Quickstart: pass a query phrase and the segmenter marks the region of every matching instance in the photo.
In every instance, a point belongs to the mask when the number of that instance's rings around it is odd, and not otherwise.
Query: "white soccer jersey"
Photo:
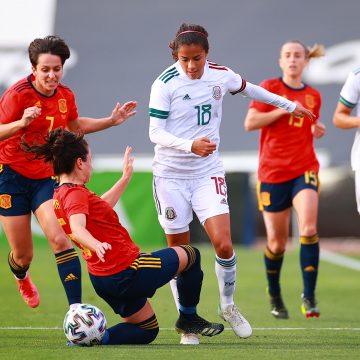
[[[223,166],[218,151],[220,143],[219,130],[221,121],[223,96],[229,91],[233,93],[240,92],[246,87],[246,82],[229,68],[207,61],[201,79],[190,79],[184,72],[178,62],[167,68],[154,82],[151,89],[149,108],[150,122],[150,138],[151,136],[151,126],[161,126],[169,135],[167,140],[168,146],[157,144],[155,148],[155,156],[153,162],[153,172],[156,176],[172,178],[192,178],[206,175],[210,172],[223,172]],[[191,147],[193,140],[201,137],[206,137],[217,144],[217,148],[214,153],[206,157],[201,157],[191,152]]]
[[[360,116],[360,68],[359,68],[350,73],[340,93],[339,101],[349,108],[355,108],[355,112],[356,116]],[[358,128],[356,132],[354,142],[352,147],[351,156],[351,165],[353,170],[360,170],[360,128]]]

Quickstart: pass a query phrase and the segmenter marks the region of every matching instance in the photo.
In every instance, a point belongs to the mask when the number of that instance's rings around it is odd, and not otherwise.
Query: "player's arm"
[[[271,111],[267,112],[261,112],[254,108],[250,108],[247,113],[245,118],[244,125],[246,131],[251,131],[259,129],[263,127],[271,124],[279,119],[289,113],[283,109],[275,109]]]
[[[134,159],[131,156],[132,148],[127,145],[124,156],[123,161],[123,172],[121,178],[105,193],[100,197],[105,201],[112,207],[114,207],[123,193],[131,179],[133,172],[133,163]]]
[[[100,131],[106,129],[110,127],[119,125],[126,121],[128,118],[136,114],[137,101],[129,101],[122,105],[119,103],[116,104],[114,109],[109,117],[100,118],[80,117],[74,121],[68,122],[68,127],[70,131],[78,131],[80,130],[86,134],[95,132]]]
[[[272,105],[273,106],[283,109],[290,113],[292,113],[296,116],[304,116],[308,117],[311,121],[315,121],[315,116],[312,112],[305,108],[300,104],[289,100],[283,97],[273,93],[261,87],[248,82],[246,82],[246,87],[241,92],[242,95],[249,98]]]
[[[351,116],[352,108],[346,106],[341,102],[339,101],[335,110],[333,117],[333,123],[335,127],[345,129],[356,128],[360,126],[360,117],[355,116]]]
[[[35,106],[33,106],[25,109],[22,118],[18,120],[13,121],[9,123],[0,123],[0,141],[8,138],[12,136],[18,132],[20,130],[26,127],[27,126],[38,117],[41,113],[41,109]]]
[[[77,214],[74,214],[70,216],[69,220],[72,233],[78,243],[96,253],[100,260],[103,262],[105,261],[104,256],[106,251],[111,249],[111,245],[105,242],[101,242],[94,238],[91,234],[86,228],[86,215],[81,213]]]

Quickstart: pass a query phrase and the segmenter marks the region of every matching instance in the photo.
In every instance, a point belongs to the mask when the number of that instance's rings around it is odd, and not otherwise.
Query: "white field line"
[[[300,327],[296,328],[286,327],[282,328],[272,327],[264,327],[262,328],[253,328],[253,330],[265,331],[282,330],[287,331],[291,330],[298,331],[312,330],[315,331],[360,331],[360,328],[333,328],[329,327],[325,328],[312,328]],[[54,330],[58,331],[59,330],[64,330],[60,327],[0,327],[0,331],[5,330],[43,330],[47,331],[50,330]],[[160,330],[165,331],[172,331],[175,329],[173,328],[160,328]],[[224,329],[228,331],[233,330],[230,328],[226,328]]]
[[[354,270],[360,271],[360,261],[343,255],[338,254],[328,250],[321,249],[320,254],[320,258],[321,260],[347,268]]]

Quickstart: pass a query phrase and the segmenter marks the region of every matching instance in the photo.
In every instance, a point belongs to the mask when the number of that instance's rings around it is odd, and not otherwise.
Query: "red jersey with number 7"
[[[66,86],[59,84],[55,92],[52,96],[46,96],[38,92],[35,88],[32,83],[35,79],[32,74],[27,77],[19,81],[9,88],[3,95],[0,100],[0,123],[7,124],[21,119],[26,108],[36,106],[41,108],[41,114],[28,126],[7,139],[0,141],[0,164],[7,164],[14,170],[22,175],[32,179],[40,179],[52,176],[53,174],[52,166],[46,163],[42,160],[33,160],[33,156],[23,152],[20,146],[23,135],[25,141],[29,143],[42,143],[45,135],[53,129],[60,127],[65,128],[69,122],[77,119],[78,115],[75,97],[72,91]]]
[[[295,116],[291,113],[287,113],[271,124],[262,128],[260,134],[260,144],[258,177],[261,182],[272,183],[278,183],[287,181],[295,178],[310,170],[318,173],[319,169],[319,163],[315,153],[313,142],[313,135],[311,129],[312,121],[308,118]],[[279,78],[264,80],[260,85],[269,91],[284,97],[292,101],[298,102],[303,106],[315,114],[317,120],[320,115],[321,97],[318,91],[306,84],[301,88],[295,89],[288,86]],[[268,112],[276,109],[276,107],[254,100],[250,103],[249,108],[253,108],[261,112]]]

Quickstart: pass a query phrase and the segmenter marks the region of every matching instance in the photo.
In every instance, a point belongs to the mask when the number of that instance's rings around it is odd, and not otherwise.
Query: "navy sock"
[[[158,323],[155,314],[147,320],[137,324],[127,323],[120,323],[107,329],[105,334],[102,340],[102,345],[109,345],[132,344],[148,344],[152,342],[156,337],[159,331]]]
[[[177,285],[179,296],[179,303],[183,310],[187,308],[191,310],[192,308],[196,309],[196,305],[199,303],[203,277],[203,273],[201,269],[201,258],[199,250],[189,245],[183,245],[182,248],[184,248],[187,253],[189,261],[189,264],[185,271],[177,276]]]
[[[280,279],[280,275],[283,261],[284,257],[284,252],[280,254],[273,254],[267,246],[265,252],[264,257],[268,287],[269,294],[272,296],[278,296],[281,294]]]
[[[82,302],[81,273],[81,266],[79,258],[77,253],[74,248],[72,248],[56,254],[55,255],[59,275],[66,293],[69,305]]]
[[[319,263],[319,239],[317,234],[311,236],[300,236],[300,262],[303,279],[303,283],[304,287],[303,293],[305,297],[311,298],[315,296],[315,291],[317,279]]]

